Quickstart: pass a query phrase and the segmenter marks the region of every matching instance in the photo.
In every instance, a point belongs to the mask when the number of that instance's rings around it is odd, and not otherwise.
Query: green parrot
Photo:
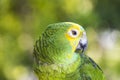
[[[100,67],[89,57],[84,53],[86,49],[87,45],[87,40],[86,33],[83,27],[75,23],[71,22],[59,22],[61,23],[56,23],[48,25],[48,26],[41,36],[40,36],[39,40],[37,40],[35,45],[33,54],[35,59],[34,62],[34,71],[37,76],[39,80],[105,80],[104,74],[103,73]]]

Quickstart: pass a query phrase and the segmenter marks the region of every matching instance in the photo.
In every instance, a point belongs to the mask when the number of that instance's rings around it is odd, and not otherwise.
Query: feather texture
[[[46,30],[43,33],[39,39],[38,41],[37,39],[35,46],[34,45],[34,50],[33,54],[35,59],[34,64],[34,71],[40,80],[105,80],[103,73],[101,69],[91,58],[87,56],[83,53],[85,51],[77,50],[76,50],[79,43],[80,39],[84,38],[83,34],[84,36],[85,31],[82,26],[79,25],[75,23],[69,22],[63,22],[61,23],[57,23],[49,25],[48,26]],[[70,32],[73,31],[74,31],[74,33]],[[84,44],[87,45],[87,44],[88,43]],[[82,49],[84,47],[83,45]],[[87,39],[86,37],[85,39]],[[76,31],[78,32],[75,32]],[[71,34],[68,34],[69,33]],[[82,45],[82,42],[81,43]]]

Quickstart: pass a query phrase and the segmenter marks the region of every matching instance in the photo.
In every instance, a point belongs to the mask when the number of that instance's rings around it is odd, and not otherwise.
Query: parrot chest
[[[37,68],[39,68],[39,71],[37,75],[39,76],[39,80],[77,80],[79,76],[78,73],[79,75],[79,70],[77,70],[79,66],[80,60],[77,60],[77,61],[71,64],[65,64],[67,65],[59,64],[50,64],[52,65],[47,64],[41,65]]]

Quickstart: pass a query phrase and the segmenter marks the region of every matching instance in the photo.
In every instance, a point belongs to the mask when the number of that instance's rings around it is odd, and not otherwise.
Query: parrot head
[[[63,63],[67,61],[72,60],[75,54],[76,54],[75,51],[77,50],[81,50],[83,52],[85,49],[87,45],[87,40],[86,33],[82,26],[79,25],[75,23],[69,22],[60,22],[62,23],[57,23],[48,25],[48,26],[39,39],[36,43],[35,46],[34,50],[34,54],[38,62],[39,61],[47,63]]]

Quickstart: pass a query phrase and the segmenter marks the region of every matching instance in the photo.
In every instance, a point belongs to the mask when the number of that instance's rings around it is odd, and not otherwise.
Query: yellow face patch
[[[74,52],[77,46],[82,35],[84,31],[84,30],[80,25],[76,24],[71,24],[74,25],[70,27],[65,35],[66,35],[66,37],[70,43],[70,44],[72,47],[72,52]]]

